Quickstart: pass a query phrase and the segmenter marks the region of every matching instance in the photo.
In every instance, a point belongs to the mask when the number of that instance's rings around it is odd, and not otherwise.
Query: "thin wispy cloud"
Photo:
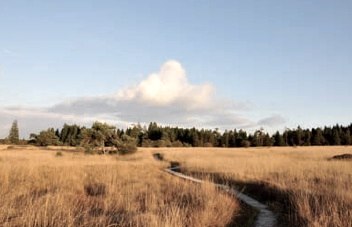
[[[273,115],[269,117],[264,118],[260,120],[259,120],[257,124],[261,126],[270,126],[268,127],[277,126],[283,124],[286,122],[286,119],[284,118],[280,115],[276,114],[277,115]]]
[[[7,57],[18,57],[22,56],[17,52],[6,48],[0,50],[0,55]]]

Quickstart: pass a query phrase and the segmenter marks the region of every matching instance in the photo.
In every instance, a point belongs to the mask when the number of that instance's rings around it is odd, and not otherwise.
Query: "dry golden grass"
[[[295,223],[299,225],[318,226],[352,226],[352,161],[330,161],[327,159],[337,154],[347,153],[352,154],[352,147],[344,147],[301,147],[267,148],[220,149],[214,148],[180,149],[173,148],[160,151],[164,153],[166,158],[170,160],[180,161],[187,171],[194,172],[198,172],[215,173],[223,178],[230,181],[253,182],[264,182],[273,187],[285,192],[290,199],[290,209],[293,209],[288,218],[297,222],[299,217],[305,222]]]
[[[201,186],[177,179],[160,170],[167,165],[153,160],[150,151],[139,152],[130,156],[109,156],[87,155],[77,152],[62,152],[63,156],[56,156],[56,148],[44,149],[39,149],[35,147],[23,147],[7,149],[7,146],[0,146],[0,226],[224,226],[229,223],[239,208],[237,201],[225,194],[221,193],[210,184],[206,184]]]

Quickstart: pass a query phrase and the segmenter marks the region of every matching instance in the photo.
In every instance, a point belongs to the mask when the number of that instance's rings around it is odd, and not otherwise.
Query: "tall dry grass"
[[[56,156],[56,149],[45,150],[32,147],[7,149],[7,146],[0,146],[0,226],[224,226],[229,223],[239,208],[237,202],[232,198],[220,192],[210,184],[197,185],[177,179],[161,171],[165,164],[158,163],[152,159],[150,152],[138,152],[131,156],[120,157],[114,156],[92,156],[79,153],[62,152],[63,156]]]
[[[179,161],[187,171],[194,172],[215,173],[223,179],[230,181],[251,183],[256,182],[261,182],[286,194],[289,200],[285,205],[284,209],[288,210],[288,219],[300,226],[304,225],[311,226],[352,226],[352,161],[333,161],[328,159],[335,155],[346,153],[352,154],[352,147],[344,147],[308,147],[262,148],[224,149],[194,148],[196,149],[164,149],[164,153],[167,159]],[[262,190],[261,186],[262,184],[258,184],[258,192]]]

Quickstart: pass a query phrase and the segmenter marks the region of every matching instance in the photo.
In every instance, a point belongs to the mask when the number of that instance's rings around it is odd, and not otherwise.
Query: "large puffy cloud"
[[[203,109],[214,109],[214,103],[219,100],[214,100],[214,87],[208,83],[197,85],[189,84],[185,71],[179,62],[172,60],[163,64],[158,73],[153,73],[139,83],[139,84],[122,89],[114,94],[98,97],[88,97],[62,103],[55,106],[50,110],[62,112],[71,111],[84,112],[91,111],[95,112],[108,111],[108,112],[121,110],[129,112],[129,110],[137,110],[140,108],[157,108],[174,109],[179,111],[184,110],[190,111]]]
[[[226,102],[215,97],[215,88],[209,83],[195,85],[190,83],[187,78],[186,73],[179,62],[171,60],[161,66],[159,72],[150,74],[147,78],[136,85],[125,88],[114,94],[97,97],[87,97],[61,103],[50,108],[49,111],[56,113],[83,115],[89,114],[93,115],[97,114],[108,113],[123,122],[139,122],[146,123],[154,121],[166,124],[171,124],[187,126],[210,127],[224,126],[233,127],[246,127],[254,123],[239,114],[234,113],[234,109],[241,110],[247,108],[246,103],[239,103],[231,101]]]
[[[175,61],[167,61],[161,68],[159,72],[150,75],[136,86],[121,90],[117,94],[116,99],[122,101],[133,101],[141,103],[148,104],[155,106],[167,106],[175,104],[181,105],[185,108],[190,109],[204,108],[212,104],[212,100],[214,89],[210,84],[193,85],[188,82],[185,71],[179,62]]]
[[[251,128],[263,125],[269,126],[277,123],[282,124],[282,118],[277,115],[257,121],[249,119],[245,116],[245,112],[250,111],[247,103],[236,102],[215,96],[215,89],[210,83],[196,84],[192,84],[188,81],[187,76],[185,71],[179,62],[172,60],[163,64],[158,72],[151,74],[135,85],[124,88],[113,94],[93,97],[84,97],[72,100],[67,100],[48,108],[6,108],[0,109],[0,125],[11,124],[11,119],[18,119],[24,129],[23,136],[28,136],[29,132],[33,132],[50,127],[60,127],[66,122],[88,125],[97,120],[108,122],[123,127],[136,122],[147,123],[153,121],[169,125],[175,125],[187,127],[199,127],[227,129],[232,128]],[[2,137],[5,132],[2,128]],[[6,125],[7,128],[11,126]]]

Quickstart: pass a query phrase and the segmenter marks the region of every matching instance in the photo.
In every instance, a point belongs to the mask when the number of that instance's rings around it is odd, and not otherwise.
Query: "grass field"
[[[352,226],[352,161],[339,161],[329,160],[332,156],[344,153],[352,154],[352,147],[304,147],[227,149],[215,148],[141,148],[136,154],[125,156],[97,155],[85,155],[73,148],[53,147],[45,148],[0,146],[0,226],[183,226],[225,226],[232,222],[241,212],[242,207],[237,200],[218,190],[210,184],[199,185],[174,178],[161,170],[168,166],[168,162],[156,162],[151,155],[156,152],[163,153],[166,161],[179,161],[184,172],[211,180],[232,184],[245,192],[266,203],[281,217],[281,225],[306,226]]]
[[[218,191],[210,184],[199,186],[173,177],[162,171],[167,164],[154,161],[151,154],[147,151],[138,152],[130,156],[88,155],[78,152],[70,152],[61,150],[70,150],[66,148],[50,148],[42,149],[34,147],[14,147],[0,146],[0,226],[224,226],[229,223],[239,210],[239,205],[236,200],[223,193]],[[58,156],[56,149],[61,151],[62,156]]]
[[[180,161],[185,172],[211,177],[215,180],[237,185],[246,192],[270,204],[273,209],[280,209],[280,216],[294,226],[352,226],[352,160],[338,161],[329,160],[332,156],[345,153],[352,154],[352,147],[339,147],[296,147],[274,148],[212,149],[201,148],[195,149],[165,149],[163,152],[168,160]]]

